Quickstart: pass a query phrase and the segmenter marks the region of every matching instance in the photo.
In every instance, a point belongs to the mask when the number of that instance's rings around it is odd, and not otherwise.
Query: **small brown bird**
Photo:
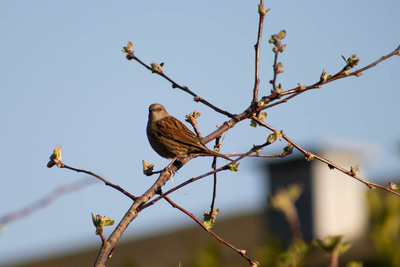
[[[147,126],[147,137],[152,148],[161,156],[165,158],[173,158],[173,159],[185,157],[191,154],[205,154],[220,157],[231,161],[233,160],[224,155],[211,150],[201,143],[199,138],[192,132],[180,121],[169,114],[162,104],[152,104],[149,108],[149,118]]]

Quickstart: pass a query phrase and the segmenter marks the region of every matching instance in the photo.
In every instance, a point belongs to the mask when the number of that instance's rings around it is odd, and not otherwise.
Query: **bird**
[[[209,149],[201,142],[198,136],[197,136],[191,131],[180,121],[168,113],[163,105],[157,103],[150,105],[149,110],[147,129],[146,129],[148,140],[151,146],[161,157],[174,159],[169,166],[178,158],[183,158],[195,154],[205,154],[223,158],[232,161],[229,157]]]

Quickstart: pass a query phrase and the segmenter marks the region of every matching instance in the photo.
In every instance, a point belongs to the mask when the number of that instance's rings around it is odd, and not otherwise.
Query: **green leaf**
[[[96,229],[96,235],[98,235],[102,234],[104,226],[108,226],[113,225],[115,221],[109,218],[107,218],[98,214],[96,215],[95,216],[92,212],[92,221]]]
[[[211,229],[212,228],[214,224],[216,219],[216,215],[220,213],[220,209],[217,208],[210,213],[211,212],[204,212],[203,216],[204,218],[204,225],[209,229]]]
[[[330,255],[335,254],[340,255],[346,252],[352,246],[351,243],[347,242],[343,242],[343,236],[339,235],[337,236],[328,236],[321,240],[322,239],[316,239],[313,241],[314,245],[318,246],[328,254]]]
[[[229,163],[228,166],[230,170],[235,172],[239,170],[238,169],[239,163],[235,162],[231,162],[233,163]]]
[[[281,138],[282,134],[280,131],[275,131],[275,132],[271,134],[267,137],[267,141],[270,145],[271,144],[277,140]]]
[[[292,153],[293,152],[293,148],[291,143],[288,142],[288,145],[283,148],[283,152],[288,155]]]
[[[56,165],[58,166],[56,167],[61,167],[63,166],[61,152],[61,146],[59,146],[57,145],[54,150],[49,159],[51,160],[47,163],[47,167],[50,168]]]
[[[358,65],[359,61],[359,59],[355,54],[351,56],[347,59],[347,65],[351,68],[352,68]]]
[[[286,31],[284,30],[280,31],[278,34],[278,38],[282,40],[283,39],[286,37]]]
[[[281,188],[277,189],[275,193],[269,198],[269,202],[272,207],[277,210],[283,212],[290,211],[294,206],[294,204],[300,196],[302,194],[303,188],[301,185],[295,184],[291,184],[286,188]]]

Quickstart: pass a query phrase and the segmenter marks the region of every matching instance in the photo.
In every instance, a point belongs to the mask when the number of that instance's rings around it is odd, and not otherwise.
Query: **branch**
[[[287,137],[283,132],[281,132],[282,136],[286,141],[290,143],[301,152],[305,155],[305,157],[310,159],[314,158],[322,162],[327,164],[329,168],[333,168],[338,170],[347,175],[359,181],[369,187],[370,189],[379,188],[383,190],[387,191],[400,197],[400,193],[391,188],[390,185],[386,187],[372,182],[370,182],[361,178],[354,173],[354,171],[348,170],[326,159],[312,153],[306,150]],[[277,131],[276,129],[269,125],[263,122],[254,116],[251,118],[256,121],[261,125],[267,128],[272,131]]]
[[[240,255],[246,259],[253,266],[257,266],[260,264],[257,262],[252,260],[244,254],[247,252],[244,250],[239,249],[235,247],[221,238],[208,228],[191,213],[176,204],[167,196],[163,194],[161,194],[162,199],[163,198],[172,205],[172,207],[179,209],[181,211],[187,215],[191,218],[206,231],[223,244],[234,250]]]
[[[168,195],[177,190],[191,183],[204,178],[215,173],[217,173],[224,170],[228,170],[229,169],[228,165],[226,165],[214,170],[206,173],[196,177],[188,179],[188,180],[176,186],[163,194]],[[233,161],[236,162],[250,155],[256,151],[261,149],[266,146],[270,144],[266,142],[267,143],[265,143],[261,145],[255,146],[248,151],[248,152],[244,154],[240,154],[241,156],[235,160]],[[147,208],[152,205],[159,201],[159,200],[163,198],[160,196],[156,198],[140,207],[140,210]]]
[[[128,60],[132,60],[132,59],[138,62],[142,65],[147,69],[157,74],[165,79],[171,83],[173,89],[174,88],[178,88],[182,90],[183,91],[188,93],[194,97],[194,101],[203,103],[205,105],[211,108],[217,112],[227,116],[227,117],[234,118],[234,115],[230,113],[227,111],[221,109],[210,103],[206,100],[202,98],[195,93],[190,90],[187,86],[184,86],[180,85],[174,81],[160,70],[161,71],[154,71],[151,67],[147,65],[142,61],[134,55],[133,50],[132,52],[128,52],[126,57]]]
[[[109,254],[113,249],[119,241],[122,235],[132,221],[137,217],[139,212],[143,209],[143,205],[156,194],[160,189],[171,177],[178,169],[177,165],[172,165],[168,170],[164,170],[156,181],[142,196],[135,198],[134,202],[122,219],[111,235],[102,247],[95,262],[95,266],[99,266],[104,267]],[[181,167],[185,165],[192,157],[187,157],[181,160]]]
[[[82,169],[78,169],[73,167],[71,167],[63,163],[62,164],[60,167],[60,168],[64,168],[75,171],[79,173],[82,172],[94,177],[102,181],[106,185],[111,187],[119,191],[127,196],[133,200],[137,199],[136,198],[136,197],[125,190],[119,186],[112,183],[108,181],[104,178],[96,174],[91,172],[92,171],[87,171]]]
[[[346,78],[353,76],[359,77],[363,71],[367,70],[375,66],[385,60],[395,55],[399,55],[400,51],[400,45],[395,50],[372,63],[358,70],[351,72],[347,74],[342,70],[328,78],[326,81],[319,81],[311,85],[307,86],[303,86],[299,85],[298,87],[285,91],[279,94],[275,93],[271,93],[269,96],[263,97],[262,101],[265,103],[269,103],[282,97],[288,95],[287,97],[277,102],[272,104],[266,105],[256,110],[259,111],[270,108],[277,105],[284,103],[298,95],[310,90],[315,89],[321,89],[322,85],[339,79]]]

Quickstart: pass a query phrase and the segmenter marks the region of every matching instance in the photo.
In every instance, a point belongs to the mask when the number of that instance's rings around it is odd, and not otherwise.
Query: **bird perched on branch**
[[[224,155],[209,149],[202,143],[199,138],[180,121],[169,114],[163,105],[159,104],[152,104],[149,108],[149,117],[147,127],[147,137],[152,148],[161,156],[165,158],[174,158],[173,162],[178,158],[182,158],[192,154],[205,154],[223,158],[231,161],[233,160]]]

